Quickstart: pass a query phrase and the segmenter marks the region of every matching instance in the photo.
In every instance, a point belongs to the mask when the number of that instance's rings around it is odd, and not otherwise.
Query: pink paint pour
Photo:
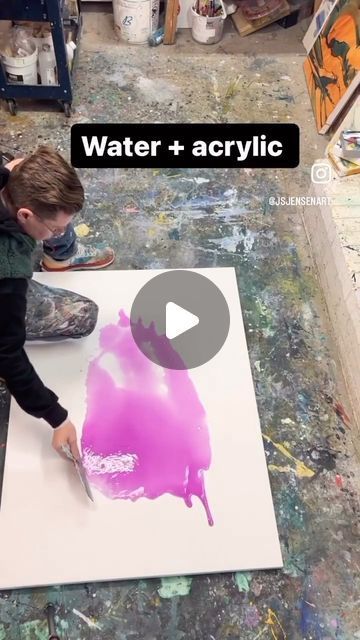
[[[192,496],[197,496],[204,506],[209,524],[214,525],[205,492],[204,473],[211,464],[211,451],[205,411],[187,371],[166,369],[154,364],[144,356],[135,343],[131,332],[130,321],[122,310],[118,324],[104,327],[100,336],[101,353],[89,365],[87,381],[87,413],[82,435],[83,461],[91,484],[109,498],[136,500],[141,497],[153,499],[167,493],[183,498],[188,507],[192,507]],[[171,354],[173,363],[181,360],[165,336],[158,336],[153,326],[148,328],[138,325],[137,330],[142,332],[142,342],[155,351],[158,357],[163,353]],[[111,357],[111,367],[103,364],[105,359]],[[120,375],[120,382],[114,374],[114,364]]]

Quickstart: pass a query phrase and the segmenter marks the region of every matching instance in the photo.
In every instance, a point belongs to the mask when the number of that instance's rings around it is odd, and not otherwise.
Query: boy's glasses
[[[33,212],[35,216],[51,233],[53,237],[58,237],[62,236],[65,232],[66,230],[66,226],[62,227],[52,227],[45,222],[40,216]]]

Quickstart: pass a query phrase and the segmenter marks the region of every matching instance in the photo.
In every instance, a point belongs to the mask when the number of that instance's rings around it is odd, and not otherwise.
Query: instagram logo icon
[[[311,168],[311,179],[313,183],[321,183],[323,184],[331,182],[331,168],[328,164],[324,163],[315,163]]]

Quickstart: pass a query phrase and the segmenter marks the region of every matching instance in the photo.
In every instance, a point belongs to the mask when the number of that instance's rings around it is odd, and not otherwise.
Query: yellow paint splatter
[[[279,619],[275,613],[275,612],[268,608],[268,616],[266,620],[266,624],[270,626],[271,633],[274,640],[286,640],[287,636],[281,624]],[[281,635],[277,635],[280,631]]]
[[[225,99],[229,100],[230,99],[234,97],[237,93],[238,91],[238,87],[240,80],[243,76],[239,75],[231,81],[228,86],[225,95]]]
[[[163,212],[161,212],[157,215],[156,219],[159,224],[165,224],[168,222],[167,215]]]
[[[315,472],[308,467],[301,461],[294,457],[286,448],[283,444],[274,442],[269,436],[263,434],[263,438],[268,442],[272,443],[284,456],[290,460],[295,463],[295,469],[296,473],[299,478],[312,477],[315,475]]]
[[[86,237],[90,232],[90,228],[85,223],[81,223],[75,227],[75,231],[78,237]]]
[[[279,466],[271,464],[268,466],[269,471],[276,471],[282,473],[289,473],[293,470],[292,469],[290,465],[283,466]]]

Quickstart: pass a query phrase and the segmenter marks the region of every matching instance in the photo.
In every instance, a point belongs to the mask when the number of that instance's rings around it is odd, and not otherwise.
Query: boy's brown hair
[[[84,190],[75,170],[70,166],[60,154],[51,147],[43,145],[12,169],[6,188],[6,194],[12,207],[16,211],[22,208],[28,208],[41,218],[52,219],[60,212],[74,214],[82,209],[84,202]]]

